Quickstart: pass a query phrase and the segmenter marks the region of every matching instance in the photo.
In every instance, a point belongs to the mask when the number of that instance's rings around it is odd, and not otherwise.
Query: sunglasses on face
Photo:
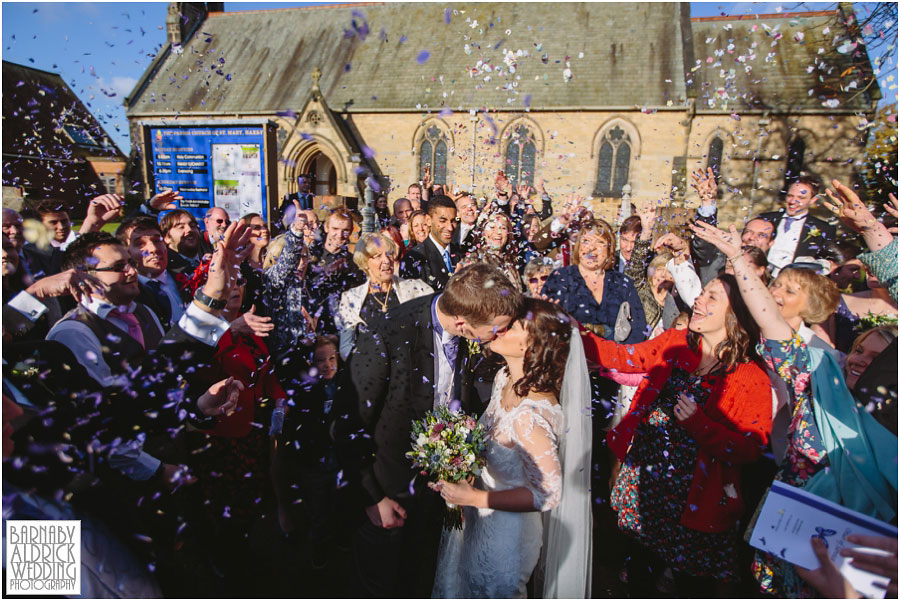
[[[136,270],[138,265],[136,261],[131,259],[126,262],[122,262],[106,267],[87,267],[86,271],[103,272],[109,272],[122,273],[126,271],[129,267]]]
[[[542,275],[544,276],[540,276],[530,277],[528,281],[531,284],[535,284],[539,282],[543,283],[546,282],[549,277],[549,275]]]
[[[217,224],[221,224],[230,225],[231,221],[228,219],[224,219],[218,218],[220,219],[214,219],[213,222]]]

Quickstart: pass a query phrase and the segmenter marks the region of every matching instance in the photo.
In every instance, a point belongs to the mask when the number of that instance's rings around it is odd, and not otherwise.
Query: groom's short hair
[[[523,303],[521,294],[501,271],[483,263],[475,263],[461,269],[450,278],[438,301],[438,306],[444,314],[465,318],[471,325],[478,326],[490,323],[498,316],[514,316],[519,314]]]

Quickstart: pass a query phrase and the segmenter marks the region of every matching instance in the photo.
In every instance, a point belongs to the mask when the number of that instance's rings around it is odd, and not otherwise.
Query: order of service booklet
[[[857,591],[870,598],[884,598],[886,589],[877,587],[875,583],[886,584],[889,579],[859,570],[851,565],[849,559],[840,555],[840,550],[846,547],[863,548],[845,540],[846,535],[857,534],[897,538],[898,531],[896,527],[781,482],[775,480],[761,509],[750,539],[750,545],[801,567],[814,570],[820,566],[812,548],[810,538],[817,537],[825,543],[831,559],[845,577]],[[884,551],[865,548],[866,552],[885,555]]]

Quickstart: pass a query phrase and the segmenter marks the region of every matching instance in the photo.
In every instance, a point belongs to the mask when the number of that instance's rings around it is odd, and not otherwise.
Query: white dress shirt
[[[768,253],[768,260],[773,270],[773,276],[784,267],[792,262],[797,247],[800,241],[802,231],[807,215],[807,214],[794,218],[789,228],[785,229],[783,220],[789,216],[783,216],[776,229],[774,242]]]

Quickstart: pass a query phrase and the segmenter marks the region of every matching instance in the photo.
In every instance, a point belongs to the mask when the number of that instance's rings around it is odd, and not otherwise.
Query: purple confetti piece
[[[445,8],[444,11],[444,23],[446,24],[450,24],[451,20],[451,13],[449,8]]]
[[[419,65],[421,65],[428,61],[430,57],[430,53],[426,50],[422,50],[417,56],[416,60]]]
[[[527,109],[531,108],[530,107],[531,100],[532,96],[529,94],[524,96],[523,101],[524,107]]]
[[[363,145],[362,148],[362,153],[364,157],[369,158],[369,159],[374,158],[375,154],[374,150],[367,146]]]
[[[446,107],[445,107],[439,112],[439,116],[444,117],[448,117],[452,116],[453,112],[452,110]]]

